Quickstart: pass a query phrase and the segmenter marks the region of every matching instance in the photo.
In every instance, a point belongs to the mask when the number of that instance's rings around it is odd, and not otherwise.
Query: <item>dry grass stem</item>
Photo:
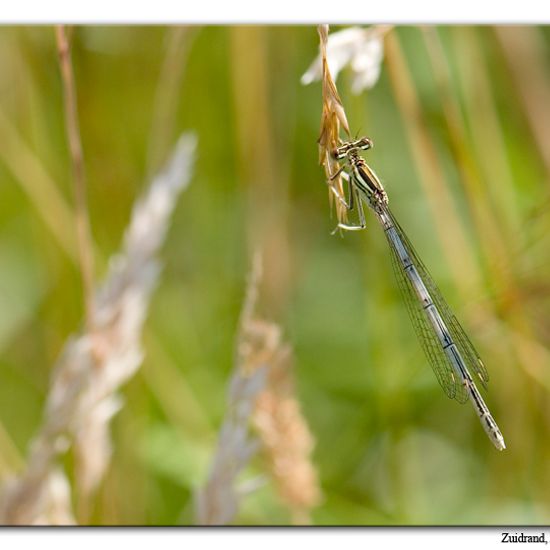
[[[111,451],[109,421],[122,404],[117,390],[137,371],[142,359],[140,345],[141,333],[152,291],[156,284],[160,268],[156,255],[164,240],[171,214],[179,194],[189,183],[194,159],[195,139],[193,135],[183,135],[166,169],[154,180],[145,196],[136,203],[120,254],[111,259],[108,275],[94,297],[95,325],[93,333],[85,332],[69,340],[53,372],[51,387],[47,398],[43,425],[32,442],[26,469],[19,477],[10,481],[4,488],[0,505],[0,522],[6,524],[62,523],[59,518],[70,517],[69,498],[61,498],[58,457],[73,446],[76,458],[76,479],[80,494],[85,497],[97,487],[108,465]],[[65,515],[60,512],[60,502],[66,502]]]
[[[290,508],[296,523],[308,523],[308,510],[317,503],[320,495],[315,471],[309,460],[313,442],[306,424],[301,415],[299,406],[292,394],[293,389],[289,367],[290,347],[282,343],[281,329],[278,325],[259,318],[255,315],[261,271],[260,255],[256,253],[254,260],[241,315],[236,354],[236,368],[231,380],[227,414],[220,432],[217,449],[207,482],[197,497],[197,521],[203,525],[219,525],[231,523],[237,516],[239,497],[257,487],[257,479],[237,485],[237,478],[261,443],[269,460],[270,468],[284,501]],[[258,430],[260,442],[253,438],[249,432],[251,420]]]
[[[254,258],[240,320],[237,341],[235,368],[230,381],[226,415],[222,424],[212,465],[206,482],[197,494],[196,505],[197,523],[201,525],[225,525],[234,521],[238,511],[240,492],[237,486],[237,478],[258,448],[258,443],[250,434],[249,424],[256,400],[265,385],[268,363],[280,337],[280,332],[277,326],[255,321],[253,315],[258,295],[258,287],[261,274],[261,261],[258,253]]]
[[[83,154],[78,119],[76,88],[71,60],[70,45],[64,26],[56,26],[56,36],[63,88],[66,129],[69,145],[72,164],[73,179],[75,198],[76,227],[77,233],[80,268],[83,284],[87,328],[92,331],[94,323],[93,299],[94,291],[94,275],[93,248],[86,196],[86,187]]]
[[[275,42],[267,37],[278,37],[281,29],[265,29],[255,26],[231,28],[229,35],[232,60],[231,77],[235,128],[238,178],[246,197],[245,223],[248,246],[251,251],[261,248],[268,248],[272,252],[264,258],[265,274],[262,280],[262,295],[265,305],[276,314],[283,311],[288,303],[292,264],[289,228],[290,203],[291,159],[289,155],[293,148],[292,142],[296,137],[294,125],[297,119],[294,112],[287,109],[289,97],[273,97],[273,76],[268,69]],[[277,110],[282,108],[286,116],[274,118],[275,105]],[[282,61],[280,77],[285,71],[286,61]],[[277,55],[282,55],[288,44],[281,45],[283,49]]]
[[[454,54],[457,64],[458,76],[464,102],[464,117],[470,128],[469,140],[466,146],[476,159],[481,174],[490,194],[490,201],[494,206],[501,229],[510,248],[514,248],[516,239],[521,232],[521,220],[515,207],[521,195],[514,181],[510,159],[506,152],[503,122],[494,99],[493,81],[490,75],[490,61],[484,51],[479,28],[466,26],[454,29],[451,35]],[[438,42],[442,48],[441,38]]]
[[[478,147],[468,147],[465,126],[459,114],[459,107],[452,95],[450,79],[436,29],[424,29],[427,46],[443,100],[452,145],[459,152],[457,164],[468,195],[470,208],[474,214],[478,236],[484,246],[490,280],[497,289],[495,301],[496,311],[478,311],[478,324],[496,324],[498,314],[506,318],[506,326],[510,336],[507,340],[511,353],[517,357],[518,362],[527,373],[541,385],[548,387],[548,377],[543,373],[548,355],[536,340],[535,332],[525,311],[525,299],[522,288],[517,282],[513,267],[515,259],[509,254],[518,248],[518,234],[505,231],[506,223],[490,215],[503,190],[514,188],[505,157],[502,153],[504,146],[486,75],[480,62],[482,49],[478,43],[477,34],[470,28],[461,29],[459,68],[466,98],[466,111],[475,136],[481,136]],[[498,186],[492,197],[487,196],[486,190],[482,188],[482,177],[471,151],[476,149],[487,151],[489,144],[493,144],[485,160],[490,163],[488,181],[497,180]]]
[[[515,235],[507,235],[503,219],[497,219],[494,206],[496,201],[491,198],[486,187],[472,148],[469,143],[466,127],[457,99],[453,93],[448,66],[436,28],[429,27],[423,29],[423,34],[444,110],[451,145],[456,160],[456,164],[465,192],[469,209],[475,224],[477,238],[480,242],[486,259],[486,265],[492,281],[501,290],[509,290],[515,286],[510,268],[512,264],[509,251],[515,247],[513,243]],[[476,104],[479,105],[481,93],[480,80],[476,78]],[[475,36],[469,36],[469,40],[465,42],[471,47],[476,45]],[[488,109],[485,105],[473,118],[480,118]],[[479,59],[479,49],[477,49],[471,59]],[[515,294],[517,290],[513,289],[511,293]],[[465,55],[463,46],[462,55]]]
[[[59,189],[56,183],[48,173],[44,165],[25,140],[0,106],[0,158],[24,191],[33,205],[38,215],[55,238],[59,245],[76,264],[78,260],[78,246],[74,234],[76,223],[75,216]]]
[[[451,271],[454,283],[464,296],[469,295],[471,286],[479,286],[480,274],[448,188],[443,169],[438,159],[438,155],[424,119],[419,99],[397,37],[393,34],[389,34],[386,41],[386,64],[396,101],[404,119],[412,152],[431,212],[438,229],[436,233],[442,240],[442,248]]]
[[[545,49],[542,30],[525,26],[496,26],[495,31],[506,60],[511,70],[515,85],[519,93],[520,99],[539,152],[546,168],[547,183],[550,183],[550,148],[548,147],[547,124],[550,106],[550,79],[547,74],[547,61],[545,57]]]
[[[164,160],[164,156],[168,150],[174,135],[175,115],[181,90],[181,84],[185,69],[188,54],[197,31],[197,27],[185,26],[171,26],[166,29],[166,52],[159,77],[155,95],[147,158],[148,174],[154,175]]]
[[[236,372],[233,376],[230,383],[226,415],[219,434],[217,448],[206,484],[197,494],[196,504],[197,524],[202,525],[226,525],[232,523],[237,515],[241,495],[237,485],[237,478],[257,450],[259,444],[250,435],[248,426],[255,400],[265,383],[265,366],[259,366],[254,373],[247,375],[241,372]]]

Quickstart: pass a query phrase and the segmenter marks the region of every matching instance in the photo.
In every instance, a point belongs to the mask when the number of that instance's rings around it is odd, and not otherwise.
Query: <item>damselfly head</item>
[[[365,150],[369,149],[373,147],[373,143],[371,139],[367,137],[364,137],[358,140],[347,142],[342,143],[341,146],[335,149],[332,154],[335,159],[339,160],[343,159],[349,155],[351,151],[361,150]]]

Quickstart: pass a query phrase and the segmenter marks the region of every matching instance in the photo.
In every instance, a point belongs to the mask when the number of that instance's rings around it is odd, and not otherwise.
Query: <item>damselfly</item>
[[[366,137],[356,141],[342,143],[332,154],[336,160],[343,160],[347,163],[333,178],[342,172],[349,185],[348,201],[331,186],[338,200],[350,211],[357,204],[359,225],[338,224],[339,228],[346,230],[359,230],[367,227],[362,204],[363,199],[373,211],[383,228],[390,248],[395,275],[405,300],[412,323],[429,362],[441,386],[448,397],[463,403],[470,399],[485,431],[498,450],[505,449],[504,438],[476,386],[472,374],[485,388],[489,379],[487,371],[478,354],[401,227],[389,208],[387,195],[379,179],[359,153],[372,147],[372,141]]]

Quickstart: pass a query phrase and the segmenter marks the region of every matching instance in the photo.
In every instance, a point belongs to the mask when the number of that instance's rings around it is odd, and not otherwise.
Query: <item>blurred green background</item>
[[[163,252],[164,270],[152,303],[143,342],[147,357],[137,376],[123,388],[125,406],[113,421],[114,454],[107,478],[95,498],[90,522],[98,524],[192,524],[194,492],[205,480],[223,415],[225,394],[233,366],[234,342],[253,248],[262,245],[266,272],[261,291],[261,313],[279,323],[295,352],[297,392],[316,442],[313,458],[320,477],[324,500],[313,512],[314,524],[546,524],[550,522],[550,350],[549,249],[550,133],[550,30],[536,27],[398,27],[388,32],[381,78],[372,91],[351,95],[349,68],[337,80],[352,131],[371,136],[376,146],[366,157],[386,187],[393,210],[483,357],[492,378],[486,400],[506,439],[507,451],[494,450],[470,405],[461,406],[445,397],[421,351],[394,280],[384,235],[369,213],[367,231],[330,236],[337,220],[330,212],[323,170],[319,167],[317,143],[321,108],[321,84],[300,85],[300,78],[319,51],[315,26],[73,27],[72,46],[93,233],[98,249],[97,276],[105,274],[106,259],[117,250],[134,201],[167,156],[180,131],[191,129],[198,135],[198,159],[191,187],[181,196]],[[52,368],[68,336],[82,326],[83,306],[80,275],[74,252],[74,227],[59,211],[60,200],[74,205],[54,30],[50,27],[5,27],[0,30],[0,468],[2,478],[23,466],[28,443],[39,426]],[[237,524],[287,524],[290,516],[270,483],[242,501]],[[261,473],[264,463],[257,457],[247,473]]]

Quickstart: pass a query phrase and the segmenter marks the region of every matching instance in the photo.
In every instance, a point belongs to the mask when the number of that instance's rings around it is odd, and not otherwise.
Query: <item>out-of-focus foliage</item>
[[[194,182],[178,204],[163,255],[165,266],[146,326],[144,366],[124,390],[125,404],[113,423],[114,454],[109,474],[95,498],[89,521],[96,524],[192,524],[194,494],[206,478],[221,421],[251,251],[261,244],[265,262],[261,298],[264,315],[281,324],[294,349],[298,397],[317,442],[314,456],[324,495],[311,520],[317,524],[461,524],[548,523],[550,519],[550,322],[550,209],[550,158],[546,126],[550,118],[550,31],[535,27],[493,27],[396,28],[388,33],[381,77],[375,88],[356,97],[350,90],[351,72],[342,71],[337,83],[352,132],[369,135],[376,145],[366,158],[382,179],[395,212],[484,359],[492,378],[487,401],[506,439],[507,450],[499,454],[488,441],[472,409],[446,399],[422,354],[394,281],[384,235],[370,215],[367,231],[333,236],[324,174],[318,164],[317,143],[321,104],[320,83],[302,86],[299,79],[319,51],[316,27],[74,27],[72,45],[98,277],[106,272],[106,259],[117,249],[135,198],[164,161],[181,130],[192,129],[199,138]],[[22,466],[29,441],[40,422],[51,370],[69,334],[78,330],[83,318],[83,301],[71,219],[73,200],[54,32],[50,27],[3,27],[0,31],[0,470],[2,477]],[[286,524],[291,517],[270,483],[243,499],[238,524]],[[261,473],[266,464],[259,455],[250,466],[250,475]]]

